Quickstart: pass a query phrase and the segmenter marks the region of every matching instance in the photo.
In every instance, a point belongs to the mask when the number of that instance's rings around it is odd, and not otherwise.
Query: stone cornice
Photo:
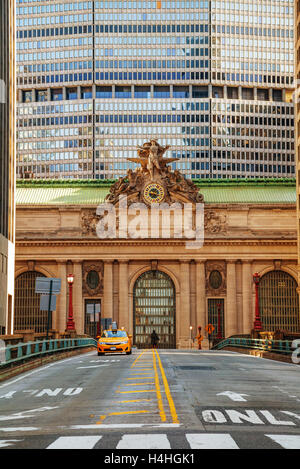
[[[264,203],[244,202],[230,203],[226,202],[222,203],[210,202],[204,202],[205,207],[213,208],[228,209],[232,208],[237,209],[243,210],[252,208],[259,209],[265,209],[272,210],[276,209],[285,210],[291,210],[296,208],[296,202],[294,203],[288,202],[290,203]],[[16,210],[47,210],[51,209],[52,210],[67,211],[69,210],[80,211],[83,209],[95,209],[95,215],[96,213],[96,209],[99,204],[35,204],[16,204]]]
[[[39,247],[52,246],[50,247],[74,246],[132,246],[136,247],[141,246],[185,246],[186,242],[190,242],[192,240],[175,240],[169,239],[163,240],[140,240],[134,239],[124,240],[120,239],[116,240],[110,240],[90,239],[80,240],[65,239],[61,240],[16,240],[16,246],[24,247],[31,246]],[[232,239],[212,238],[210,239],[206,239],[203,247],[208,246],[233,246],[240,245],[263,246],[286,245],[293,246],[297,246],[297,239],[284,240],[275,238],[255,239],[240,239],[242,238]]]

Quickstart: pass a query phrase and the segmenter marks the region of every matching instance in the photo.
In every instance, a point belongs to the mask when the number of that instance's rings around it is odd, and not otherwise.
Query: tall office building
[[[170,1],[91,1],[73,2],[58,0],[17,0],[18,124],[18,177],[55,178],[68,177],[91,178],[121,177],[132,164],[127,161],[128,157],[136,156],[136,147],[151,137],[171,146],[169,155],[181,159],[175,164],[183,173],[192,178],[214,177],[295,177],[294,106],[292,99],[294,88],[294,0]]]
[[[0,0],[0,334],[10,333],[12,325],[12,314],[14,283],[14,262],[15,202],[14,198],[15,188],[15,76],[15,4],[14,0]]]
[[[298,285],[300,285],[300,140],[299,142],[300,134],[300,0],[296,0],[295,3],[295,124],[295,134],[296,156],[296,174],[297,206],[297,219],[298,253]],[[300,295],[300,290],[298,287],[298,292]]]

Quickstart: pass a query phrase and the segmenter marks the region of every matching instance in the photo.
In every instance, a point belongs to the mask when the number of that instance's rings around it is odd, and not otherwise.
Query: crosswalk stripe
[[[130,434],[126,435],[123,435],[116,448],[117,449],[171,449],[170,443],[168,439],[166,434]]]
[[[239,449],[237,445],[233,439],[230,434],[186,434],[186,437],[190,445],[191,449]]]
[[[71,436],[61,437],[57,438],[54,442],[47,447],[47,449],[92,449],[96,444],[103,437],[98,435],[96,436]]]
[[[268,434],[264,436],[266,436],[277,443],[285,449],[300,449],[300,436],[298,435],[276,435],[278,434],[272,435]]]
[[[144,433],[142,434],[123,434],[117,444],[116,449],[172,449],[167,434],[162,434]],[[238,445],[229,433],[187,433],[185,435],[191,449],[239,449]],[[91,449],[95,447],[98,442],[105,436],[104,435],[78,436],[62,436],[55,439],[46,449]],[[300,449],[300,435],[272,434],[265,434],[264,436],[270,439],[284,449]],[[19,442],[23,441],[26,447],[26,440],[10,439],[0,439],[0,448],[14,446],[18,446]]]

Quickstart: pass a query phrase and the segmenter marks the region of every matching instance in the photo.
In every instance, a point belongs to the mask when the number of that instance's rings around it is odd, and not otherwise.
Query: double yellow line
[[[162,364],[160,357],[156,349],[152,350],[153,356],[153,364],[155,375],[155,385],[160,415],[162,422],[166,422],[166,415],[164,410],[163,401],[160,388],[159,378],[157,370],[157,365],[156,360],[157,360],[163,381],[164,389],[168,402],[172,418],[172,422],[178,424],[179,422],[176,410],[172,396],[169,387],[168,383]]]

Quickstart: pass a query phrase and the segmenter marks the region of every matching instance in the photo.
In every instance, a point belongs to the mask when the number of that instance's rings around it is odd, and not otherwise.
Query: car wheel
[[[98,356],[101,356],[105,354],[102,352],[98,352]]]
[[[130,351],[125,353],[128,355],[132,354],[132,351]]]

